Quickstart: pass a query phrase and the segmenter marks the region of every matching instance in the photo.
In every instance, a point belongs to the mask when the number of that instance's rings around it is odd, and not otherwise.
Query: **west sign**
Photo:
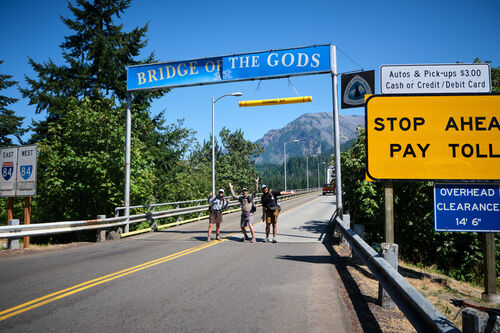
[[[376,180],[455,180],[500,181],[500,95],[462,95],[440,96],[433,95],[405,96],[373,95],[366,99],[367,175]]]

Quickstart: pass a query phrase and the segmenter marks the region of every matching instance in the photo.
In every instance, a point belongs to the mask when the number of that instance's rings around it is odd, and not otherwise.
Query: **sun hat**
[[[225,190],[221,189],[219,191],[220,194],[221,192],[224,193],[224,191]]]

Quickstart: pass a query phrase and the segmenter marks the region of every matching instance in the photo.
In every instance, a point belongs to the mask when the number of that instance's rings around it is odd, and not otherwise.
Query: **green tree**
[[[61,121],[48,123],[47,137],[39,141],[38,191],[33,211],[34,220],[41,222],[65,219],[87,219],[99,214],[110,215],[116,206],[121,205],[123,192],[123,183],[124,143],[123,139],[125,127],[112,100],[104,99],[93,101],[89,99],[78,100],[72,97],[68,102],[71,107]],[[147,201],[148,190],[151,186],[152,173],[147,154],[136,142],[132,151],[132,173],[136,180],[131,188],[131,197],[135,200]]]
[[[22,140],[21,136],[24,134],[26,130],[22,128],[23,117],[16,116],[14,111],[8,109],[8,105],[16,103],[18,99],[1,95],[0,96],[0,146],[9,146],[13,144],[12,137],[13,135],[22,145]],[[16,85],[18,82],[11,80],[12,76],[0,73],[0,91]],[[4,61],[0,60],[0,66]]]
[[[351,218],[354,223],[365,224],[365,229],[366,239],[370,242],[381,243],[384,237],[383,210],[384,205],[383,200],[383,187],[381,183],[371,182],[366,181],[366,177],[365,173],[366,167],[366,151],[365,140],[366,136],[364,128],[360,127],[357,130],[358,136],[353,144],[351,149],[341,154],[341,157],[344,210],[351,215]]]
[[[223,146],[219,146],[217,139],[215,144],[216,160],[215,166],[216,176],[216,188],[228,188],[228,183],[232,181],[237,191],[245,186],[250,189],[254,187],[257,174],[254,161],[263,150],[261,146],[245,139],[244,134],[240,129],[233,132],[224,127],[219,134]],[[191,154],[189,159],[190,167],[194,172],[193,177],[197,178],[200,186],[203,190],[205,195],[211,192],[212,152],[212,146],[211,141],[204,141],[203,145],[199,145]]]
[[[500,93],[500,67],[491,67],[491,78],[492,88],[492,92],[496,93]],[[483,63],[480,58],[475,58],[473,63]],[[491,66],[491,61],[485,61],[484,63],[490,64]]]
[[[62,18],[65,25],[73,32],[60,46],[65,63],[61,66],[50,60],[45,63],[38,63],[29,58],[37,78],[26,78],[27,84],[21,91],[30,104],[36,106],[36,112],[47,112],[47,118],[43,121],[36,123],[31,141],[40,143],[39,171],[39,193],[34,204],[39,212],[32,212],[40,222],[67,219],[86,219],[99,214],[110,214],[115,206],[122,205],[124,174],[123,170],[126,85],[126,65],[157,61],[152,53],[144,60],[136,60],[146,43],[147,25],[128,32],[123,32],[123,26],[114,23],[130,5],[130,0],[77,0],[75,5],[68,3],[73,18]],[[131,204],[144,204],[166,199],[176,200],[175,196],[181,194],[171,183],[183,185],[179,180],[190,180],[185,175],[181,160],[193,139],[193,131],[183,128],[182,120],[170,125],[166,124],[162,113],[152,118],[149,109],[152,100],[165,94],[168,90],[135,92],[132,97]]]
[[[20,89],[24,98],[28,99],[30,105],[35,105],[37,113],[46,111],[48,119],[35,123],[35,131],[32,141],[36,142],[47,135],[48,122],[57,121],[67,113],[69,105],[68,95],[79,99],[87,98],[95,100],[105,97],[116,98],[122,102],[126,100],[126,66],[157,61],[152,52],[147,58],[140,61],[135,59],[146,45],[146,36],[148,25],[133,29],[130,33],[123,32],[123,25],[113,24],[114,20],[119,19],[124,12],[130,5],[131,0],[96,0],[92,1],[84,0],[76,0],[77,7],[68,2],[68,6],[75,19],[60,17],[64,23],[74,34],[66,37],[60,47],[66,64],[60,66],[50,59],[44,63],[38,63],[30,57],[28,61],[37,75],[37,79],[26,77],[28,87]],[[133,94],[132,108],[135,113],[134,117],[150,121],[147,110],[152,100],[166,93],[166,90],[139,92]]]

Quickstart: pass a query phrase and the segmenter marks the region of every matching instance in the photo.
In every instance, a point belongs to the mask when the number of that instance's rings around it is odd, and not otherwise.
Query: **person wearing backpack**
[[[262,241],[269,242],[270,225],[274,226],[273,227],[273,243],[277,243],[277,237],[276,239],[277,231],[277,227],[276,225],[278,218],[280,207],[277,201],[277,197],[283,195],[295,194],[297,192],[293,191],[288,192],[271,190],[266,185],[262,185],[262,195],[261,199],[262,207],[262,221],[266,221],[266,238]]]
[[[242,195],[238,197],[238,201],[240,202],[241,206],[241,217],[240,224],[241,230],[243,234],[242,243],[246,240],[250,240],[248,236],[246,230],[247,225],[250,230],[252,238],[251,237],[251,243],[256,243],[255,234],[253,223],[253,214],[256,210],[256,207],[254,201],[258,187],[259,180],[258,176],[255,180],[255,189],[249,196],[248,189],[244,188],[242,190]],[[236,198],[237,196],[234,191],[232,183],[229,183],[230,190],[232,196]]]
[[[215,196],[211,192],[208,198],[210,215],[209,213],[209,222],[207,242],[211,242],[211,235],[214,222],[216,225],[216,240],[221,240],[220,235],[220,225],[222,222],[222,211],[227,208],[229,203],[229,199],[224,197],[224,190],[220,188],[219,194]]]

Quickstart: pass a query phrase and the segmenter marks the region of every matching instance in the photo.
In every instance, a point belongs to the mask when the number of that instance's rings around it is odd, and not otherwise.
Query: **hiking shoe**
[[[274,238],[273,237],[272,243],[277,243],[277,240]]]
[[[221,238],[218,234],[216,237],[216,240],[220,241],[221,239]]]
[[[207,237],[207,242],[210,242],[211,241],[211,237]]]
[[[250,240],[250,239],[246,234],[244,237],[244,240]]]
[[[246,238],[242,238],[241,241],[241,242],[245,242]]]
[[[265,238],[263,241],[263,242],[268,243],[270,242],[268,238]]]
[[[254,239],[253,237],[251,240],[251,243],[255,243],[256,241],[255,237]]]

